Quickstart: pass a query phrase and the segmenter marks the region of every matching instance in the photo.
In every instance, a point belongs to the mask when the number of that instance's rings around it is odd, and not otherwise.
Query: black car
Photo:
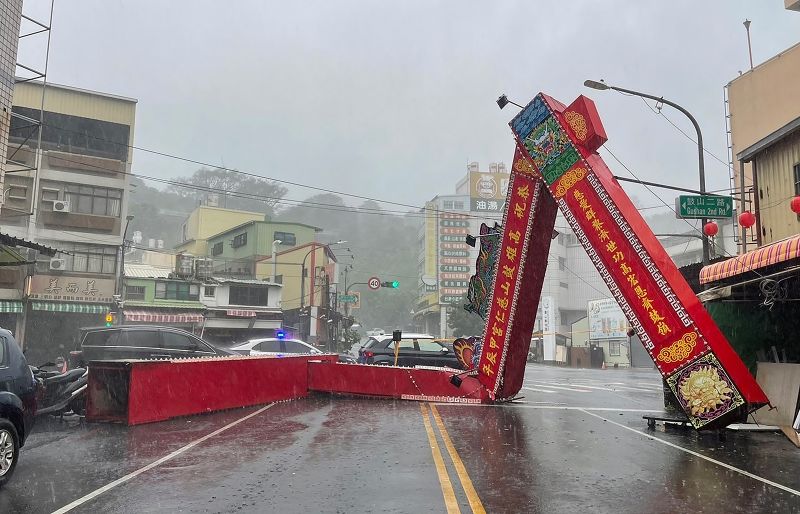
[[[121,326],[88,328],[80,329],[78,349],[70,353],[70,367],[85,366],[89,361],[124,359],[166,359],[228,356],[237,354],[232,351],[215,347],[189,332],[177,328],[158,326],[125,325]]]
[[[437,341],[430,335],[405,334],[399,344],[398,361],[398,366],[425,366],[448,367],[456,369],[462,369],[452,349],[445,344]],[[383,336],[374,336],[369,339],[359,352],[358,362],[365,364],[393,365],[395,357],[395,344],[390,334]]]
[[[0,488],[10,480],[18,461],[20,450],[32,428],[36,405],[36,384],[32,373],[22,352],[13,336],[8,330],[0,329]]]

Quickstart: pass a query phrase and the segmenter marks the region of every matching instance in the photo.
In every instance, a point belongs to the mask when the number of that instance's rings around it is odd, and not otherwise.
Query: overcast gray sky
[[[800,40],[800,13],[784,10],[783,0],[571,1],[265,1],[56,0],[49,67],[49,81],[138,98],[135,145],[274,177],[418,206],[436,194],[450,193],[470,162],[512,161],[513,145],[508,123],[515,109],[499,110],[494,102],[501,92],[522,105],[541,90],[568,104],[581,92],[595,99],[609,137],[608,147],[641,178],[690,187],[697,186],[696,147],[638,99],[584,88],[583,80],[604,78],[608,83],[663,96],[685,106],[699,119],[709,151],[727,161],[723,111],[723,85],[749,67],[743,19],[752,19],[753,54],[756,65]],[[192,173],[197,166],[137,151],[133,170],[148,175],[170,177]],[[727,167],[707,157],[708,189],[729,187]],[[659,203],[648,192],[626,187],[644,206]],[[34,62],[40,54],[31,42],[21,49],[21,59]],[[691,134],[691,125],[677,112],[664,112]],[[314,192],[292,187],[288,197],[302,199]],[[614,173],[625,174],[618,164],[603,154]]]

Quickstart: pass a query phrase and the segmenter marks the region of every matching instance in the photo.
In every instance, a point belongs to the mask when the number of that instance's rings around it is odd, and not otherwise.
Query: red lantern
[[[739,225],[745,228],[751,228],[755,223],[755,217],[753,213],[749,211],[743,211],[739,216]]]
[[[708,236],[714,236],[718,233],[719,229],[718,224],[712,221],[713,222],[709,222],[704,225],[703,230],[704,234]]]
[[[794,196],[796,197],[792,198],[790,206],[792,211],[797,214],[800,214],[800,196]]]

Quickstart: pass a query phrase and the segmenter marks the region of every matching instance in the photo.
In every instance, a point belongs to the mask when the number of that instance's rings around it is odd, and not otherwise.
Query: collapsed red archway
[[[540,92],[510,123],[517,144],[504,215],[501,240],[489,281],[483,348],[477,370],[479,380],[486,386],[492,399],[511,398],[520,391],[536,311],[543,283],[556,209],[560,209],[695,428],[722,426],[769,402],[766,396],[704,308],[596,151],[607,139],[593,102],[582,95],[568,107]]]

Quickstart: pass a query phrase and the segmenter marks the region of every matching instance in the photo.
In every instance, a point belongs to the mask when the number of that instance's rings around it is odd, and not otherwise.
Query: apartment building
[[[52,257],[40,254],[33,265],[19,268],[20,280],[11,287],[19,292],[24,305],[16,320],[16,336],[27,349],[32,360],[49,359],[69,351],[80,326],[98,324],[113,306],[113,296],[118,293],[118,262],[126,220],[136,103],[134,99],[67,86],[30,81],[18,83],[15,88],[9,140],[9,161],[6,165],[5,202],[0,213],[0,220],[5,234],[46,245],[60,251]],[[38,119],[43,104],[41,147],[37,147],[40,137],[31,137],[31,126],[25,119]]]

